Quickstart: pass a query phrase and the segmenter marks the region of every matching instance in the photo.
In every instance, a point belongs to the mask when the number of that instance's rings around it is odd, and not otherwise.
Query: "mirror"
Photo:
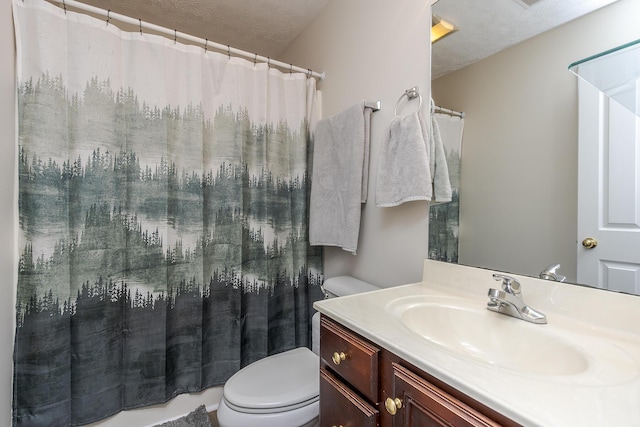
[[[437,106],[465,112],[465,125],[462,149],[460,201],[459,263],[537,277],[544,268],[552,264],[562,264],[557,273],[567,276],[567,282],[577,283],[577,265],[583,236],[577,236],[578,172],[578,78],[567,69],[570,64],[608,49],[640,38],[640,29],[632,17],[640,15],[640,1],[621,0],[432,81],[432,94]],[[447,41],[464,33],[464,27],[432,46],[433,61],[446,54]],[[437,10],[442,3],[453,8],[458,0],[443,0],[432,7],[434,14],[445,15]]]

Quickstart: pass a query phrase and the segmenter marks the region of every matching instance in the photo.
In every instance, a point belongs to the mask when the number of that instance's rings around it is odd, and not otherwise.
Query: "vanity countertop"
[[[480,402],[525,426],[563,427],[570,426],[640,426],[640,297],[621,294],[505,273],[521,282],[524,302],[547,315],[548,325],[538,325],[486,310],[488,289],[501,287],[491,276],[495,271],[425,260],[423,282],[317,302],[313,305],[317,310]],[[439,343],[437,338],[421,336],[408,327],[402,311],[426,303],[463,306],[465,313],[483,316],[498,325],[494,330],[477,332],[510,352],[519,350],[517,360],[486,358],[476,342],[459,342],[457,348]],[[419,322],[432,322],[463,336],[478,325],[445,325],[449,317],[436,319],[426,315],[417,318]],[[562,343],[568,355],[580,355],[575,360],[552,347],[553,342]],[[521,342],[512,332],[537,339]],[[548,348],[544,337],[550,337]]]

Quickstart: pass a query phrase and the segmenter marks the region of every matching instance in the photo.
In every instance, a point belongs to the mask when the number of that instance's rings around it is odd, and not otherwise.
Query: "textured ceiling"
[[[165,27],[271,58],[277,58],[327,4],[330,0],[118,0],[80,0],[85,3]],[[432,77],[436,78],[475,62],[512,45],[618,0],[540,0],[529,7],[525,7],[531,0],[439,0],[433,7],[433,12],[453,23],[461,29],[432,45]]]
[[[491,55],[499,51],[614,2],[618,0],[540,0],[529,7],[515,0],[439,0],[433,7],[432,12],[459,27],[459,31],[451,34],[432,45],[432,79],[437,78]]]

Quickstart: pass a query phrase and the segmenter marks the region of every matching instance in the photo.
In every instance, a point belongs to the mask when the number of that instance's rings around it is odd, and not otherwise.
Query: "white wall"
[[[363,207],[359,243],[356,256],[336,248],[325,248],[325,277],[348,274],[384,287],[420,281],[423,261],[427,256],[428,230],[428,208],[426,202],[411,202],[394,208],[376,208],[374,204],[377,160],[384,130],[392,119],[395,103],[407,88],[418,86],[427,106],[430,94],[430,49],[429,34],[431,23],[430,2],[423,0],[332,0],[326,8],[282,55],[281,60],[326,72],[326,78],[318,85],[323,93],[323,117],[330,116],[362,100],[382,100],[382,109],[372,115],[370,171],[368,201]],[[405,114],[416,103],[406,105]]]
[[[461,167],[460,263],[529,275],[537,275],[547,264],[562,263],[561,273],[567,275],[570,281],[576,280],[577,224],[577,183],[578,117],[577,78],[568,69],[569,64],[605,50],[640,38],[640,27],[637,22],[640,12],[640,0],[620,0],[608,6],[432,82],[433,97],[438,105],[466,113]]]
[[[326,71],[328,77],[320,85],[323,91],[325,114],[332,114],[363,99],[382,101],[382,110],[374,114],[372,125],[372,147],[370,171],[374,174],[382,132],[391,119],[396,101],[409,87],[418,85],[425,100],[429,100],[430,67],[429,48],[430,2],[423,0],[390,1],[386,0],[333,0],[324,12],[296,42],[283,58],[298,65]],[[364,209],[361,237],[357,256],[332,250],[326,252],[326,272],[328,277],[348,273],[383,286],[419,281],[427,251],[427,205],[423,202],[413,202],[396,208],[378,209],[373,206],[374,177],[372,176],[368,203]],[[0,370],[0,413],[5,421],[0,425],[10,425],[11,409],[11,386],[15,282],[13,268],[16,252],[14,248],[14,211],[16,207],[13,195],[14,177],[14,79],[15,53],[10,1],[5,1],[0,15],[0,56],[5,59],[0,66],[0,129],[4,151],[0,159],[0,198],[5,201],[0,206],[0,240],[4,242],[0,249],[0,271],[5,279],[0,310],[0,356],[3,361]],[[168,404],[144,409],[123,412],[109,419],[93,425],[104,427],[151,425],[186,413],[202,403],[210,405],[218,402],[221,388],[213,388],[203,393],[178,397]]]

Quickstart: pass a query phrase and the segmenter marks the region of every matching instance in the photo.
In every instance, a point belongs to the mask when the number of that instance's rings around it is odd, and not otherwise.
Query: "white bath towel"
[[[420,200],[432,200],[432,190],[430,164],[428,157],[429,148],[427,144],[427,134],[418,112],[407,115],[393,118],[385,132],[378,162],[376,184],[376,206],[383,207],[389,207],[396,206],[409,201]]]
[[[450,202],[452,198],[452,191],[445,150],[444,147],[438,123],[434,115],[431,115],[431,127],[426,131],[426,123],[420,114],[421,125],[427,136],[427,144],[429,147],[429,159],[432,185],[433,189],[433,196],[432,201],[439,203],[446,202]]]
[[[371,109],[364,107],[363,101],[331,117],[318,121],[315,131],[312,182],[310,200],[309,240],[311,245],[336,246],[355,254],[359,235],[361,211],[361,203],[366,202],[368,187],[369,127]]]

